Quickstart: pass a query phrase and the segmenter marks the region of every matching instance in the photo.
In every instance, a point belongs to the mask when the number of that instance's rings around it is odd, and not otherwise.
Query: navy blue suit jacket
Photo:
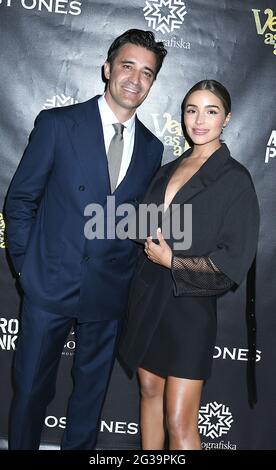
[[[67,316],[78,316],[81,321],[114,319],[122,317],[126,309],[129,284],[132,277],[136,259],[136,245],[129,240],[103,239],[87,240],[84,235],[84,227],[87,219],[84,215],[84,209],[88,204],[95,203],[100,204],[106,212],[106,201],[111,192],[102,126],[96,96],[87,102],[71,106],[43,111],[38,116],[28,145],[9,189],[5,209],[7,224],[8,248],[16,271],[20,273],[20,281],[25,294],[36,304],[52,312]],[[123,203],[139,204],[152,178],[160,166],[163,148],[162,143],[136,118],[135,141],[132,159],[126,175],[114,193],[116,197],[116,207]]]

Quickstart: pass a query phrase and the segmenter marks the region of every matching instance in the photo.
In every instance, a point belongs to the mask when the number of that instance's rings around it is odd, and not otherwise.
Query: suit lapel
[[[206,184],[203,178],[201,177],[200,170],[177,192],[172,201],[171,204],[181,204],[186,202],[192,198],[197,194],[206,188]]]
[[[186,203],[210,185],[219,175],[224,169],[225,164],[228,160],[229,155],[229,151],[226,145],[222,144],[220,148],[211,155],[208,159],[201,167],[176,194],[169,207],[171,209],[166,211],[165,218],[169,213],[172,214],[176,208],[177,205]],[[165,195],[167,184],[172,173],[176,169],[177,165],[175,165],[170,173],[164,189],[163,200]],[[185,157],[190,155],[192,149],[190,149],[182,156]],[[178,165],[182,159],[180,159]]]
[[[94,196],[94,200],[100,203],[104,203],[108,194],[110,194],[110,185],[107,160],[102,126],[97,99],[98,101],[98,96],[85,103],[86,107],[82,110],[84,111],[82,118],[76,122],[72,129],[71,135],[73,146],[81,167],[88,186]]]
[[[120,184],[119,184],[115,190],[115,193],[120,193],[126,185],[130,178],[133,171],[135,165],[139,162],[139,158],[138,157],[140,153],[139,148],[140,150],[141,140],[143,138],[140,132],[140,129],[138,123],[137,117],[136,116],[135,123],[135,133],[133,151],[132,155],[131,160],[126,173]]]
[[[141,176],[146,174],[151,175],[152,173],[152,164],[151,159],[146,158],[147,154],[148,143],[146,138],[141,124],[136,116],[135,125],[135,135],[133,151],[131,161],[128,168],[125,176],[117,188],[116,188],[115,192],[119,197],[121,193],[126,194],[126,189],[131,182],[140,181]]]

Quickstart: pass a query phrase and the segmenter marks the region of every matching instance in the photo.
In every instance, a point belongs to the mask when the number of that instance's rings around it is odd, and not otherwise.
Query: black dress
[[[192,226],[192,246],[184,251],[175,249],[175,240],[172,234],[167,240],[173,251],[172,269],[169,269],[149,261],[143,251],[140,256],[130,292],[128,316],[119,346],[119,357],[127,372],[131,375],[140,367],[165,377],[170,376],[193,379],[206,379],[210,376],[217,329],[216,308],[216,297],[242,281],[252,262],[256,251],[259,221],[259,212],[258,203],[251,177],[246,169],[231,157],[225,143],[221,148],[212,155],[197,172],[176,194],[167,212],[170,218],[175,208],[173,204],[192,204],[193,221]],[[182,159],[191,155],[189,150],[179,159],[162,167],[153,180],[143,202],[159,204],[163,202],[168,181]],[[157,227],[163,223],[159,218]]]

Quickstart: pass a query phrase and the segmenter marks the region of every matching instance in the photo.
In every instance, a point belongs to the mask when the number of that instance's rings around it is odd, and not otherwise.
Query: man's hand
[[[148,258],[153,262],[161,265],[170,269],[172,260],[172,250],[164,239],[160,227],[157,230],[157,238],[160,244],[157,244],[152,241],[152,237],[147,237],[145,244],[145,248],[144,250]]]

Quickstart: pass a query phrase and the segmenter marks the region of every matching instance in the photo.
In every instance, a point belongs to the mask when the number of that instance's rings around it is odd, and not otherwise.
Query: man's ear
[[[110,79],[110,63],[106,61],[104,64],[104,75],[107,81],[108,80]]]

